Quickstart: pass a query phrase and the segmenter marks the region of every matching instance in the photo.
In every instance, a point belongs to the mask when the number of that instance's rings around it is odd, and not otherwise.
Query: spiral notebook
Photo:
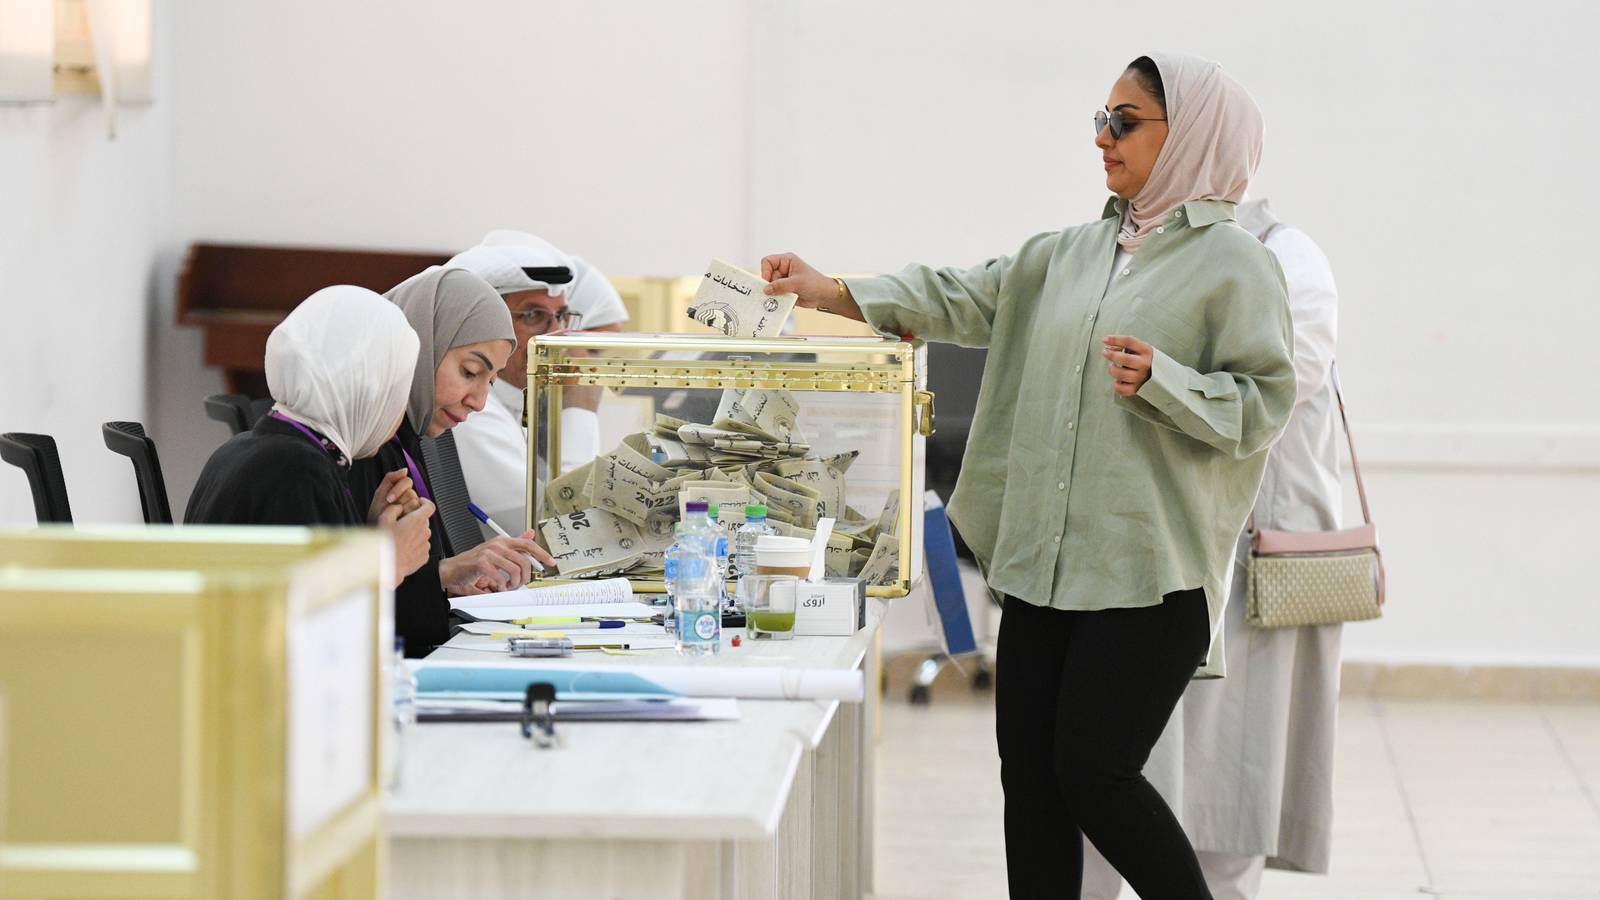
[[[626,618],[646,618],[657,612],[651,606],[634,600],[631,583],[624,577],[544,587],[534,587],[496,593],[450,598],[451,607],[482,618],[507,619],[531,616],[580,616]]]

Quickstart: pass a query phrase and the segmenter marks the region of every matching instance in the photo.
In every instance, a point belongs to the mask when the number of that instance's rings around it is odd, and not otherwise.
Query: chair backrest
[[[248,423],[251,428],[271,411],[275,401],[271,397],[253,399],[248,401]]]
[[[203,403],[208,417],[228,425],[232,434],[238,434],[251,429],[253,423],[250,418],[250,398],[240,394],[216,394],[207,397]]]
[[[103,424],[102,433],[106,447],[113,452],[128,457],[132,462],[136,476],[145,524],[172,524],[172,517],[155,444],[146,434],[141,422],[114,421]]]
[[[468,508],[470,498],[452,432],[447,430],[436,438],[423,437],[420,441],[431,492],[445,531],[447,542],[453,554],[465,552],[483,542],[484,535],[479,521]]]
[[[72,518],[62,468],[55,441],[49,435],[24,433],[7,433],[0,436],[0,458],[24,471],[29,481],[33,496],[36,516],[38,523],[72,523]]]

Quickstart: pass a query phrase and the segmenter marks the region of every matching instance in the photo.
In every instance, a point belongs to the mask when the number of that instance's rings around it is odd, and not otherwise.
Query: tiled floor
[[[1401,900],[1405,898],[1560,900],[1600,897],[1600,704],[1545,705],[1348,699],[1341,706],[1337,755],[1335,840],[1332,873],[1321,877],[1268,871],[1261,896],[1267,900]],[[884,708],[877,805],[877,900],[1005,897],[1001,804],[991,698],[942,680],[929,707],[906,704],[904,682],[894,683]]]

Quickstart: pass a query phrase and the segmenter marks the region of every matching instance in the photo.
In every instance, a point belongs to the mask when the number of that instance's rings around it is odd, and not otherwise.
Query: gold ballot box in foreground
[[[391,646],[392,550],[379,535],[289,528],[191,528],[55,528],[0,534],[0,690],[6,715],[0,752],[0,897],[375,897],[381,893],[381,757],[387,738],[386,650]]]
[[[556,580],[625,575],[638,591],[661,592],[663,559],[686,500],[703,499],[718,507],[723,524],[742,523],[747,502],[767,505],[770,523],[781,534],[810,538],[820,518],[835,519],[826,554],[827,574],[862,577],[873,596],[903,597],[922,572],[923,439],[932,432],[933,396],[925,390],[926,352],[921,343],[876,338],[818,337],[743,339],[716,335],[580,333],[537,337],[529,355],[529,525],[557,558],[559,570],[543,577]],[[562,410],[571,392],[598,388],[616,390],[627,402],[608,406],[636,419],[618,430],[626,436],[584,459],[563,459]]]

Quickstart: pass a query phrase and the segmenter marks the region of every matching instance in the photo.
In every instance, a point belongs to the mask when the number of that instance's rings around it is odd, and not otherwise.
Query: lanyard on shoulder
[[[315,445],[326,452],[333,452],[340,460],[344,455],[335,447],[330,451],[329,442],[303,424],[289,417],[274,409],[267,413],[270,417],[290,425],[300,432]],[[348,484],[344,484],[345,492],[354,501],[353,494]]]
[[[277,410],[272,410],[267,414],[272,418],[290,425],[299,431],[308,439],[318,446],[327,449],[325,439],[301,423],[283,414]]]
[[[416,493],[420,498],[432,501],[433,498],[420,468],[401,442],[397,434],[392,440],[401,451]]]
[[[412,481],[413,487],[419,498],[432,502],[433,498],[420,467],[406,449],[397,434],[393,439],[394,443],[400,450],[405,461],[409,475]],[[435,507],[430,523],[434,534],[442,539],[445,535],[441,512],[435,502]]]

